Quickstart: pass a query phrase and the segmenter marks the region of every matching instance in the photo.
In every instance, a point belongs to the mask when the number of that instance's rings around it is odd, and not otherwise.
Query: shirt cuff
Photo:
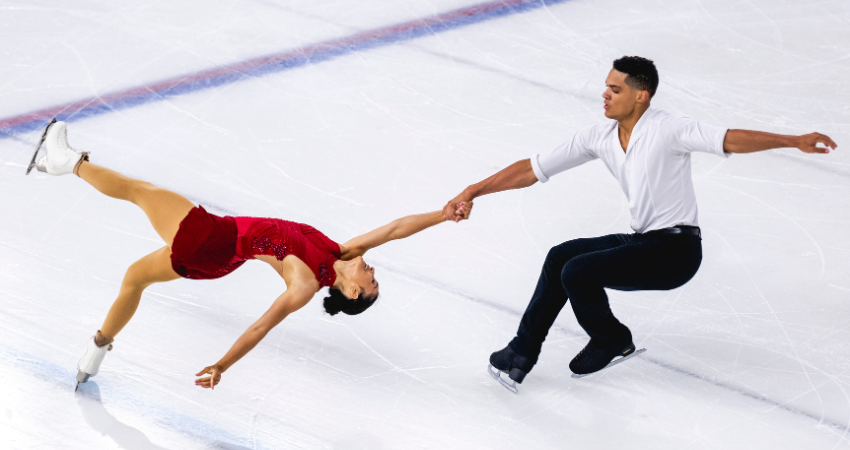
[[[725,152],[724,147],[725,137],[729,130],[727,128],[722,134],[716,145],[715,152],[720,156],[726,158],[730,157],[732,153]]]
[[[533,171],[538,180],[542,183],[549,181],[549,177],[545,175],[540,167],[538,160],[540,154],[534,154],[530,159]]]

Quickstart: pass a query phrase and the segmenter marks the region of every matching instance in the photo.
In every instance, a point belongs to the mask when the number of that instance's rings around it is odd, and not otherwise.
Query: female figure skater
[[[390,241],[407,237],[446,220],[441,211],[404,217],[339,245],[311,226],[279,219],[219,216],[210,214],[181,195],[139,180],[134,180],[114,171],[88,162],[88,154],[76,152],[68,145],[66,123],[56,121],[46,132],[46,155],[37,163],[38,170],[54,175],[76,174],[100,192],[114,198],[130,201],[141,208],[166,245],[132,264],[126,272],[117,298],[111,307],[101,328],[87,344],[85,352],[78,364],[77,386],[96,374],[115,337],[131,319],[137,308],[144,290],[153,283],[171,281],[179,278],[212,279],[224,276],[241,266],[246,260],[257,259],[272,266],[285,281],[287,288],[263,315],[242,334],[231,348],[217,363],[203,369],[196,376],[209,375],[196,380],[196,385],[210,389],[220,382],[221,375],[262,340],[268,332],[289,315],[306,305],[318,290],[326,286],[331,287],[324,301],[325,310],[332,315],[342,312],[353,315],[363,312],[376,301],[379,291],[374,269],[364,262],[362,255],[370,249]],[[469,203],[459,205],[458,216],[467,219],[473,204]]]

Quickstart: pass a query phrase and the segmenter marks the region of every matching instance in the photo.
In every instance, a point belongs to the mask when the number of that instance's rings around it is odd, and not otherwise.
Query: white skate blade
[[[509,382],[501,377],[502,372],[494,367],[490,364],[488,364],[488,373],[505,388],[515,394],[518,394],[518,388],[515,381],[511,380]]]
[[[603,368],[598,371],[586,374],[572,374],[571,377],[576,379],[581,378],[601,372],[609,368],[625,361],[646,351],[647,349],[643,348],[634,351],[634,352],[627,356],[615,359],[608,364]]]

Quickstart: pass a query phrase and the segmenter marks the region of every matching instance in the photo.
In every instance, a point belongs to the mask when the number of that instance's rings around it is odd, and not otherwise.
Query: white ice
[[[246,449],[439,449],[849,449],[850,445],[850,93],[850,4],[845,0],[654,0],[575,0],[70,123],[70,142],[104,165],[181,193],[215,213],[278,217],[314,225],[339,243],[403,215],[439,209],[464,187],[519,159],[555,147],[581,128],[603,120],[600,95],[612,60],[628,53],[655,59],[662,83],[653,106],[718,125],[790,134],[818,131],[834,137],[840,149],[828,155],[806,155],[792,148],[732,158],[694,157],[694,175],[704,236],[704,259],[697,277],[679,289],[665,292],[610,292],[613,309],[648,353],[596,376],[571,380],[567,364],[587,340],[567,307],[543,347],[540,362],[514,396],[486,375],[487,357],[513,337],[548,248],[565,240],[630,230],[627,204],[615,181],[597,161],[530,188],[479,198],[471,222],[443,225],[368,253],[383,289],[379,302],[363,316],[327,316],[320,295],[274,330],[256,349],[230,369],[214,392],[193,384],[197,370],[215,362],[286,286],[265,265],[254,262],[215,282],[182,280],[149,287],[133,320],[119,336],[98,375],[74,394],[75,363],[87,338],[101,325],[128,264],[163,245],[139,209],[103,196],[76,177],[23,176],[40,130],[0,141],[0,448]],[[391,1],[387,0],[144,2],[0,1],[0,119],[467,6],[474,0]]]

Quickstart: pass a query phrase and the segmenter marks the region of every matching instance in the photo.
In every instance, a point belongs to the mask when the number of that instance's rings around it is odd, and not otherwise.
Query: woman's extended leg
[[[172,268],[170,259],[172,243],[182,220],[195,205],[183,196],[168,190],[159,188],[150,183],[130,178],[117,172],[83,160],[77,170],[77,175],[105,195],[134,203],[144,211],[155,230],[168,245],[134,262],[127,270],[117,298],[113,304],[96,339],[97,346],[102,346],[111,342],[132,317],[137,309],[143,290],[154,283],[173,280],[181,277]]]
[[[171,250],[166,246],[138,260],[129,267],[122,282],[118,296],[111,307],[96,339],[98,346],[109,344],[133,316],[139,304],[143,291],[152,283],[170,281],[181,277],[173,271],[170,258]]]
[[[83,161],[76,172],[80,177],[102,193],[111,197],[132,202],[138,206],[144,211],[155,230],[170,248],[182,220],[195,205],[190,201],[181,195],[166,189],[159,188],[149,182],[133,179],[107,168],[89,162]]]

